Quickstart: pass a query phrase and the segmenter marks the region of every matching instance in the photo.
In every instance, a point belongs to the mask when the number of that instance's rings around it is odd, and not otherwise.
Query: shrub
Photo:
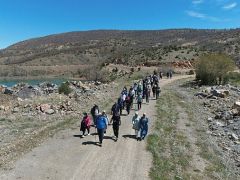
[[[229,72],[234,70],[234,65],[235,67],[233,60],[229,57],[223,54],[209,54],[201,57],[200,58],[196,64],[196,79],[199,80],[201,85],[210,85],[223,84],[227,82],[226,78]]]
[[[58,88],[58,92],[61,94],[69,95],[72,91],[73,90],[69,87],[69,83],[65,82],[67,83],[62,83],[60,87]]]
[[[240,73],[236,72],[230,72],[226,78],[226,80],[235,85],[240,85]]]

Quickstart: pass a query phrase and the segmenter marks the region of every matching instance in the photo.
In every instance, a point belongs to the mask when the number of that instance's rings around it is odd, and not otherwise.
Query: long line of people
[[[148,133],[148,125],[149,119],[145,112],[140,118],[138,111],[141,110],[144,98],[148,104],[149,103],[151,92],[153,98],[158,99],[160,92],[161,92],[159,84],[159,76],[156,74],[153,75],[150,75],[135,83],[128,90],[126,86],[123,89],[118,99],[113,105],[111,109],[111,114],[112,116],[110,122],[105,110],[101,114],[99,107],[95,103],[93,107],[92,106],[91,113],[93,121],[92,127],[93,125],[97,129],[97,133],[99,138],[99,146],[102,146],[103,139],[109,124],[112,124],[113,131],[114,135],[113,138],[116,142],[119,137],[119,128],[121,124],[121,115],[123,115],[123,110],[126,110],[128,116],[131,110],[135,110],[135,114],[132,118],[132,129],[134,129],[136,138],[139,141],[144,140]],[[85,111],[83,118],[81,122],[81,126],[80,131],[82,131],[82,137],[86,137],[85,136],[86,129],[89,136],[90,130],[91,120],[89,115]],[[134,103],[134,99],[136,102],[133,108]]]

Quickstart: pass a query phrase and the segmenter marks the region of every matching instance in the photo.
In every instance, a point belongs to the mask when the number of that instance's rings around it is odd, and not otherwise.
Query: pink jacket
[[[91,120],[90,116],[88,116],[84,118],[84,120],[86,127],[90,127],[91,125]]]

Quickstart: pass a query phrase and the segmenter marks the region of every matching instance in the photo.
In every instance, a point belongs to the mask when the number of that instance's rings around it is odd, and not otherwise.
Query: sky
[[[240,24],[240,0],[0,0],[0,49],[8,46],[17,42],[31,38],[39,37],[54,34],[73,31],[80,31],[102,29],[140,30],[153,30],[179,28],[217,29],[239,28]]]

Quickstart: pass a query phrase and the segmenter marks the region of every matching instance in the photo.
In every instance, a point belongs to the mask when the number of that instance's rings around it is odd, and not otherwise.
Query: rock
[[[209,117],[208,120],[208,122],[212,122],[213,120],[213,118]]]
[[[233,133],[229,135],[229,139],[230,138],[235,141],[237,141],[239,139],[237,135],[234,133]]]
[[[5,106],[1,105],[0,108],[0,110],[5,110]]]
[[[239,110],[235,108],[231,110],[231,112],[233,116],[237,116],[240,115],[240,111],[237,111]]]
[[[218,122],[215,122],[216,125],[220,127],[224,127],[224,124],[220,122],[216,121]]]
[[[202,96],[204,98],[208,96],[208,94],[201,92],[197,93],[194,95],[197,96],[201,98]]]
[[[13,90],[12,90],[8,88],[7,87],[4,91],[4,94],[12,95],[13,94]]]
[[[49,109],[45,111],[46,114],[51,115],[55,113],[56,112],[52,109]]]
[[[233,108],[238,110],[239,113],[240,109],[240,101],[238,101],[234,103]]]
[[[19,108],[18,107],[14,107],[16,108],[13,108],[12,112],[14,113],[18,113],[19,112]]]
[[[20,102],[21,102],[23,101],[24,100],[19,97],[16,99]]]
[[[96,80],[95,85],[97,85],[98,86],[102,84],[101,82],[97,81]]]
[[[51,106],[48,104],[41,104],[40,106],[40,110],[43,112],[45,112],[50,109],[51,109]]]
[[[225,98],[230,94],[228,90],[212,90],[211,93],[212,95],[218,97]]]

